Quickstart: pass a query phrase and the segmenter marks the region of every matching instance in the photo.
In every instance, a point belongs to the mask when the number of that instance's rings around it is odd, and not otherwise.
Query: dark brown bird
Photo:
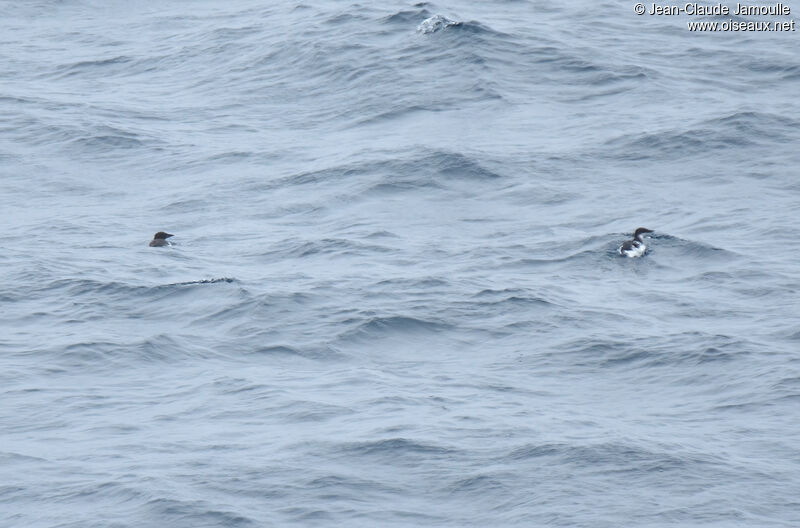
[[[149,244],[150,247],[158,247],[169,246],[170,244],[166,239],[175,235],[160,231],[154,235],[153,240]]]

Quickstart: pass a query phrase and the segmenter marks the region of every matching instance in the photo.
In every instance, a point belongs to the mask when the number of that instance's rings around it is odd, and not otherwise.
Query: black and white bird
[[[150,247],[160,247],[172,245],[166,239],[175,235],[160,231],[154,235],[153,240],[149,244]]]
[[[634,232],[632,240],[626,241],[621,245],[618,251],[620,255],[631,258],[644,256],[646,249],[644,242],[643,234],[650,233],[654,231],[646,228],[640,227]]]

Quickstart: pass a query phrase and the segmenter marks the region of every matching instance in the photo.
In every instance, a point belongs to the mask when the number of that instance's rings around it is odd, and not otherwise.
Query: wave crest
[[[417,32],[424,34],[434,33],[445,29],[452,26],[460,25],[461,23],[452,20],[440,14],[437,14],[426,19],[418,25]]]

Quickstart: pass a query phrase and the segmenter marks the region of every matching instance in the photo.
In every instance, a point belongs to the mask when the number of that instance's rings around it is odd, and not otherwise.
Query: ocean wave
[[[32,116],[26,116],[24,121],[17,128],[17,133],[28,143],[39,146],[52,146],[72,152],[78,149],[100,155],[110,155],[112,149],[132,149],[153,145],[153,140],[137,133],[110,126],[102,125],[91,127],[77,127],[69,124],[46,122]]]
[[[656,233],[649,237],[654,241],[648,244],[648,253],[668,252],[672,255],[678,257],[691,257],[696,262],[700,262],[704,261],[711,262],[720,260],[730,262],[738,259],[739,255],[736,252],[705,243],[666,234]]]
[[[416,29],[418,33],[426,35],[445,31],[449,31],[466,34],[479,35],[494,35],[499,36],[503,34],[492,29],[476,21],[464,22],[452,20],[445,16],[440,14],[436,14],[420,22]]]
[[[606,141],[605,145],[611,149],[606,155],[619,159],[637,160],[648,159],[669,159],[707,153],[718,150],[734,150],[754,146],[763,141],[787,141],[796,136],[797,121],[791,118],[760,112],[738,112],[729,115],[701,121],[679,129],[665,130],[658,133],[648,133],[627,134]]]
[[[421,319],[413,317],[399,316],[372,317],[362,322],[353,330],[347,332],[346,335],[361,338],[371,338],[390,335],[410,335],[422,333],[437,333],[449,328],[450,326],[439,321]]]
[[[595,235],[584,237],[580,239],[558,239],[544,241],[532,247],[525,248],[524,254],[518,250],[512,252],[518,257],[507,260],[502,266],[510,268],[523,267],[543,267],[562,266],[568,262],[571,267],[586,264],[597,265],[606,263],[619,257],[617,249],[622,242],[631,236],[610,233],[603,235]],[[574,248],[581,248],[577,252]]]
[[[424,151],[411,158],[399,158],[384,162],[380,168],[380,173],[385,174],[381,180],[372,183],[368,188],[364,190],[364,194],[394,194],[423,189],[432,191],[446,188],[455,184],[475,182],[480,183],[502,179],[501,175],[468,156],[457,152],[439,151]]]
[[[383,342],[386,350],[393,346],[405,346],[411,343],[417,343],[426,348],[432,346],[432,342],[440,340],[446,341],[453,329],[452,325],[433,317],[426,318],[407,315],[392,315],[380,316],[369,313],[353,315],[349,313],[341,313],[337,318],[337,324],[345,329],[338,332],[335,340],[336,346],[346,350],[358,350],[366,343]]]
[[[514,307],[515,306],[536,306],[547,307],[556,306],[555,304],[539,296],[534,295],[522,289],[509,288],[502,290],[485,289],[472,296],[479,301],[478,305],[496,308],[502,306]]]
[[[401,193],[422,189],[431,190],[442,189],[461,182],[467,185],[481,183],[490,184],[506,177],[499,170],[488,166],[486,162],[475,157],[461,152],[419,147],[411,150],[395,153],[377,160],[368,158],[364,161],[340,164],[311,171],[305,171],[265,181],[259,180],[250,182],[245,186],[248,191],[256,193],[268,192],[278,189],[294,189],[307,186],[321,188],[334,185],[338,188],[347,187],[356,193],[364,195],[374,194]]]
[[[51,295],[55,292],[64,291],[72,298],[101,294],[122,296],[126,298],[140,298],[150,293],[162,293],[166,291],[176,291],[177,287],[191,286],[222,283],[235,283],[238,279],[227,277],[223,277],[154,285],[133,284],[117,281],[105,281],[90,279],[80,279],[76,278],[58,279],[39,286],[32,291],[42,295]]]
[[[201,198],[186,198],[171,202],[161,207],[161,211],[165,213],[178,213],[185,212],[200,213],[206,211],[208,211],[211,206],[211,202],[209,200]]]
[[[599,471],[647,473],[657,473],[665,471],[676,471],[689,467],[699,471],[700,467],[713,465],[719,461],[709,457],[702,457],[689,453],[682,453],[674,451],[657,451],[626,443],[614,442],[585,445],[562,443],[531,444],[515,448],[501,459],[503,460],[518,461],[533,458],[545,458],[558,459],[560,463],[568,464],[580,468],[594,468]]]
[[[426,19],[417,26],[417,32],[425,34],[433,33],[439,31],[441,31],[451,26],[460,25],[460,23],[452,20],[440,14],[437,14]]]
[[[307,258],[313,256],[332,256],[361,255],[373,253],[389,253],[393,251],[391,247],[375,244],[369,244],[343,238],[328,238],[319,240],[302,240],[290,239],[279,242],[277,247],[270,250],[267,254],[274,257],[293,258]]]
[[[346,490],[362,494],[389,493],[396,493],[398,489],[379,480],[367,479],[360,478],[349,475],[333,474],[327,474],[320,476],[314,476],[307,481],[306,485],[315,490],[335,490],[339,492],[342,490]]]
[[[234,278],[227,277],[218,278],[204,279],[189,281],[168,284],[167,286],[185,286],[205,284],[227,283],[231,283],[238,282],[238,280]]]
[[[144,137],[140,134],[135,133],[108,126],[95,127],[88,135],[84,132],[76,133],[76,137],[68,140],[70,147],[79,147],[87,151],[91,151],[101,154],[108,154],[109,150],[120,149],[127,149],[140,148],[153,143],[152,139]]]
[[[172,524],[201,527],[208,526],[244,527],[259,526],[257,522],[234,511],[220,508],[201,500],[182,500],[167,498],[156,498],[139,507],[139,514],[152,519],[158,524],[167,520]]]
[[[316,350],[312,349],[303,349],[286,345],[262,345],[254,348],[246,354],[249,355],[280,356],[303,358],[317,360],[341,359],[342,355],[328,347]]]
[[[753,342],[731,336],[705,333],[697,331],[665,334],[644,337],[628,336],[624,339],[581,338],[562,344],[560,354],[566,354],[570,363],[577,367],[605,367],[612,368],[639,369],[659,367],[664,368],[678,367],[684,365],[696,366],[708,363],[730,362],[750,356],[758,346]]]
[[[52,366],[57,367],[74,369],[86,365],[91,365],[91,369],[101,371],[121,365],[130,365],[160,363],[166,363],[183,360],[189,357],[206,358],[211,357],[207,350],[191,347],[187,347],[183,341],[177,337],[165,334],[160,334],[134,342],[114,341],[104,341],[94,340],[54,346],[36,351],[48,355]]]
[[[389,290],[394,290],[412,292],[429,292],[435,288],[445,288],[453,284],[445,278],[433,277],[420,277],[418,278],[400,278],[386,279],[378,282],[373,286],[378,289]]]
[[[422,19],[426,19],[431,16],[430,11],[426,8],[431,5],[425,1],[420,3],[414,4],[415,9],[407,9],[398,11],[390,15],[383,17],[379,22],[386,24],[395,24],[402,27],[406,27]]]
[[[465,493],[475,494],[478,496],[483,496],[487,493],[498,493],[502,494],[508,490],[507,475],[502,475],[502,479],[495,474],[491,473],[489,474],[479,474],[457,479],[445,487],[445,493],[459,495]]]
[[[392,438],[388,439],[348,443],[338,446],[338,450],[349,452],[359,456],[376,456],[393,458],[396,457],[414,457],[418,455],[431,456],[429,455],[447,456],[455,454],[457,452],[450,448],[431,443],[420,442],[404,438]]]
[[[273,409],[271,413],[273,419],[279,418],[290,423],[312,422],[316,423],[328,420],[333,420],[340,417],[352,415],[356,412],[351,409],[343,406],[326,404],[318,401],[293,401],[277,408]]]
[[[380,231],[375,231],[363,237],[363,238],[368,239],[386,239],[384,238],[392,239],[396,239],[400,237],[396,234],[386,230],[378,230]]]
[[[782,61],[780,56],[762,56],[757,59],[753,58],[744,63],[744,67],[758,75],[760,79],[771,78],[777,81],[792,81],[800,78],[800,66],[790,59]]]
[[[123,66],[117,70],[120,71],[129,70],[129,66],[133,59],[127,56],[118,56],[105,59],[87,60],[64,64],[55,70],[59,76],[69,76],[87,74],[98,74],[103,71],[103,75],[108,75],[108,70],[116,66]]]

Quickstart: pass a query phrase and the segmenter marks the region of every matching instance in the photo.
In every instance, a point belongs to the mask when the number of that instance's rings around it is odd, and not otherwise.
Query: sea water
[[[0,526],[33,528],[341,526],[800,527],[800,270],[796,222],[800,219],[800,47],[796,33],[688,31],[689,16],[636,15],[633,2],[451,1],[442,2],[44,1],[3,3],[0,37]],[[616,249],[639,226],[655,230],[641,259],[621,258]],[[148,242],[161,229],[175,234],[171,248],[149,248]]]

